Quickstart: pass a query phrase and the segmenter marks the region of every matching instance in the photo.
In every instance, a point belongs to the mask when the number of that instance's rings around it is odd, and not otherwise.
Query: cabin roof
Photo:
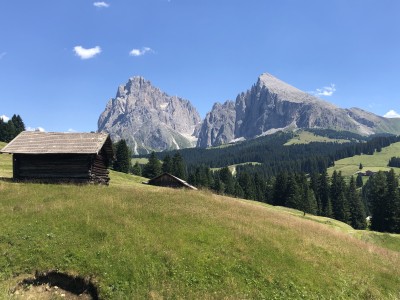
[[[197,190],[197,188],[191,185],[182,179],[179,178],[169,173],[166,172],[162,174],[151,179],[146,183],[151,185],[158,180],[158,179],[162,177],[167,176],[180,183],[184,186],[190,189]]]
[[[23,131],[8,144],[4,148],[0,150],[1,153],[22,154],[98,154],[105,144],[105,150],[109,158],[113,157],[112,143],[108,134],[102,133],[70,133],[48,132],[27,131]]]

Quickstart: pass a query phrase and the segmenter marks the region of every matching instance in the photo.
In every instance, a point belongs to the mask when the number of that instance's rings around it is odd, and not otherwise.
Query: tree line
[[[364,188],[361,174],[346,181],[340,172],[334,171],[331,177],[326,174],[327,167],[334,164],[330,161],[335,157],[351,156],[357,153],[372,154],[393,143],[399,141],[399,137],[389,136],[379,136],[362,143],[352,143],[345,145],[332,144],[335,153],[328,154],[326,145],[316,145],[312,143],[301,147],[284,146],[283,156],[287,155],[302,149],[297,155],[298,159],[275,161],[271,159],[268,163],[240,165],[230,168],[226,166],[212,169],[207,163],[191,164],[186,164],[185,155],[181,155],[186,150],[163,153],[151,153],[147,164],[141,166],[138,162],[129,170],[134,174],[152,178],[164,172],[168,172],[187,181],[196,187],[210,189],[218,193],[301,210],[303,212],[337,219],[346,223],[357,229],[365,229],[367,225],[366,220],[366,214],[372,215],[371,228],[378,231],[399,232],[400,206],[399,202],[398,179],[393,173],[379,173],[375,176],[371,176]],[[283,149],[278,145],[287,138],[286,133],[272,137],[272,141],[281,140],[273,145],[267,145],[273,159],[279,154],[274,152],[274,148]],[[386,215],[381,211],[382,207],[390,207],[391,215]],[[380,194],[375,180],[380,177]],[[311,150],[320,149],[322,153],[315,153]],[[231,171],[236,171],[234,176]],[[362,194],[359,192],[362,186]],[[382,201],[386,201],[384,206]]]
[[[0,119],[0,141],[5,142],[9,142],[15,138],[18,134],[25,130],[25,126],[23,121],[21,117],[18,115],[14,114],[11,119],[6,122],[1,118]]]

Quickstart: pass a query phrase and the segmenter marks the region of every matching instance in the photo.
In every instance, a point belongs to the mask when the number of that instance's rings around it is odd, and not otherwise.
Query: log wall
[[[14,154],[13,160],[14,178],[18,180],[32,180],[62,182],[72,181],[73,182],[91,182],[108,184],[109,180],[107,167],[107,163],[102,155],[89,154],[91,155],[83,154]]]

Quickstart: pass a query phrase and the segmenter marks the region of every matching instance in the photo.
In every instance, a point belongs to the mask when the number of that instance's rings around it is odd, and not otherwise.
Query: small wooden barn
[[[150,185],[177,188],[186,188],[194,190],[197,190],[197,188],[189,184],[185,181],[175,176],[168,173],[164,173],[152,179],[151,179],[146,183]]]
[[[112,162],[114,156],[111,139],[108,134],[102,133],[69,133],[47,132],[36,132],[25,131],[21,133],[6,146],[0,150],[1,153],[8,153],[13,155],[13,178],[16,180],[28,180],[48,182],[68,182],[108,184],[109,180],[109,172],[107,168]]]

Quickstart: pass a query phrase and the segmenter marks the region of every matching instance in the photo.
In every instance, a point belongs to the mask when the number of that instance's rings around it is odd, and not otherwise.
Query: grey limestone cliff
[[[191,147],[195,146],[197,139],[197,134],[196,130],[200,125],[201,119],[197,111],[189,101],[175,96],[170,96],[155,87],[148,81],[141,77],[133,77],[124,85],[119,86],[117,93],[115,98],[110,99],[104,111],[100,116],[98,122],[98,131],[110,133],[111,137],[114,142],[124,138],[133,151],[134,154],[147,153],[151,151],[160,151],[168,149],[177,149]]]
[[[213,110],[209,113],[203,123],[199,134],[198,147],[206,147],[219,145],[233,140],[254,138],[263,135],[286,129],[307,128],[323,128],[350,131],[365,135],[382,132],[399,133],[400,125],[400,120],[390,120],[356,108],[343,109],[300,90],[280,80],[265,72],[259,77],[257,83],[247,91],[237,96],[234,109],[232,105],[220,106],[214,106]],[[234,125],[231,123],[234,117]],[[225,123],[223,119],[229,119]]]

